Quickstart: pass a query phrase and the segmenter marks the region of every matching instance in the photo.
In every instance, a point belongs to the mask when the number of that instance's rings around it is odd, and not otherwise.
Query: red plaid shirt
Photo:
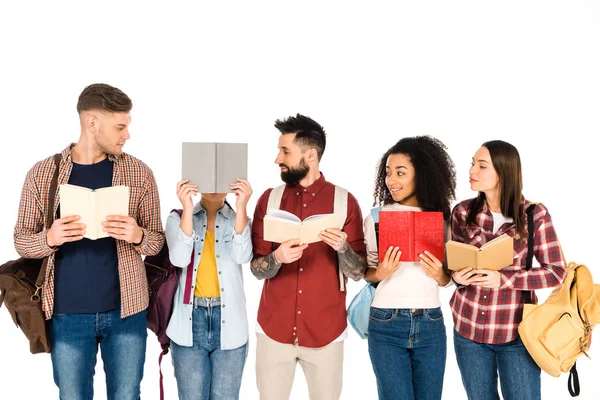
[[[537,204],[534,213],[534,256],[540,265],[526,272],[527,238],[514,240],[514,264],[499,271],[501,278],[501,287],[494,289],[482,288],[475,286],[468,286],[456,289],[450,301],[456,331],[464,337],[479,343],[499,344],[515,340],[518,336],[518,326],[521,320],[526,291],[557,286],[563,281],[566,271],[560,246],[549,212],[543,204]],[[457,204],[452,213],[452,239],[461,242],[480,247],[487,242],[505,233],[512,237],[516,237],[515,222],[503,224],[497,232],[493,233],[493,217],[485,203],[475,219],[476,223],[467,226],[466,220],[471,199]],[[530,203],[522,197],[521,202],[522,209],[526,210]],[[522,217],[527,221],[525,210]]]
[[[120,280],[121,302],[121,318],[135,314],[146,309],[148,305],[148,289],[144,265],[141,255],[156,255],[162,247],[164,240],[160,211],[159,196],[153,173],[142,161],[124,153],[117,156],[109,155],[109,159],[114,162],[112,186],[125,185],[130,187],[129,213],[143,230],[143,240],[138,247],[117,239],[118,268]],[[42,258],[50,256],[42,291],[42,306],[47,319],[52,318],[54,303],[54,257],[56,249],[49,247],[46,241],[47,230],[51,227],[45,226],[51,180],[55,169],[53,156],[35,164],[28,173],[22,191],[17,221],[14,232],[14,242],[16,250],[23,258]],[[58,185],[68,183],[73,164],[71,158],[71,146],[62,151],[62,160],[60,166],[58,180]],[[56,215],[60,199],[57,191],[54,213]]]

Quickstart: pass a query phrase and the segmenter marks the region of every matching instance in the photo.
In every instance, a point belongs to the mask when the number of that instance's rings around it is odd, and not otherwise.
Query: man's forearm
[[[346,242],[340,250],[338,250],[338,260],[339,266],[345,276],[354,280],[357,281],[364,277],[365,270],[367,267],[367,262],[366,257],[358,254],[354,251],[350,245]]]
[[[274,277],[278,272],[282,265],[282,264],[277,262],[274,251],[268,255],[262,257],[254,258],[251,263],[251,270],[254,276],[260,279],[268,279]]]

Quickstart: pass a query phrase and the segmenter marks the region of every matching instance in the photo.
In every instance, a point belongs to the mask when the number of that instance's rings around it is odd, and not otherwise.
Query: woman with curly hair
[[[428,251],[420,255],[421,262],[399,262],[402,249],[393,246],[388,249],[382,262],[379,262],[376,230],[373,212],[364,220],[368,267],[364,277],[368,282],[378,283],[370,311],[368,334],[368,347],[377,382],[379,399],[417,399],[422,400],[441,399],[446,356],[446,336],[438,288],[449,285],[451,280],[441,261]],[[437,139],[427,136],[402,138],[381,157],[375,182],[374,205],[382,206],[381,211],[429,211],[442,212],[446,223],[446,240],[449,235],[449,222],[451,214],[451,202],[455,196],[456,178],[454,164],[447,153],[445,145]]]

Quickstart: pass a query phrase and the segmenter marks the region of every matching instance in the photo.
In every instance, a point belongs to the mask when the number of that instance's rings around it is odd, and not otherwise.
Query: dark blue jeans
[[[193,341],[193,347],[184,347],[172,342],[172,355],[179,396],[179,400],[238,400],[240,391],[242,375],[247,353],[247,344],[232,350],[220,350],[221,314],[221,306],[212,307],[194,306],[192,317]]]
[[[501,344],[489,344],[477,343],[462,336],[454,330],[454,343],[457,360],[465,389],[470,400],[498,400],[499,396],[497,387],[498,375],[500,379],[501,390],[504,400],[540,400],[541,394],[540,369],[530,356],[520,338],[510,342]]]
[[[379,396],[379,400],[441,400],[446,357],[446,334],[441,308],[425,309],[381,309],[372,307],[370,311],[370,318],[368,330],[368,338],[369,352],[376,378]]]
[[[132,400],[139,399],[145,357],[147,333],[146,326],[146,312],[144,311],[124,319],[120,319],[120,310],[110,312],[91,314],[54,314],[50,321],[51,355],[54,380],[59,389],[60,399],[69,400],[87,400],[93,398],[93,379],[97,357],[98,345],[100,346],[106,378],[108,400]]]

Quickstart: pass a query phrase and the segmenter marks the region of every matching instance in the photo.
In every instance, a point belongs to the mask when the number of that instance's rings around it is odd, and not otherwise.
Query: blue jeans
[[[93,314],[54,314],[49,323],[51,344],[51,357],[55,384],[59,387],[60,399],[68,400],[93,399],[93,380],[99,344],[100,346],[106,378],[108,400],[129,400],[139,399],[145,357],[147,333],[146,324],[146,312],[144,311],[124,319],[120,319],[120,310]]]
[[[173,364],[180,400],[237,400],[239,397],[242,375],[247,353],[247,344],[232,350],[220,350],[221,314],[221,306],[208,307],[194,306],[192,317],[193,347],[183,347],[171,341]]]
[[[491,344],[477,343],[462,336],[454,330],[454,344],[458,365],[461,372],[462,380],[469,399],[477,400],[481,399],[492,400],[498,400],[499,396],[497,386],[498,374],[500,379],[502,393],[504,400],[540,400],[541,394],[540,369],[530,356],[520,338],[510,342],[501,344]]]
[[[441,400],[446,357],[446,333],[441,308],[423,309],[383,309],[371,307],[370,312],[370,318],[368,330],[368,343],[370,356],[377,382],[377,386],[380,400],[434,400]]]

